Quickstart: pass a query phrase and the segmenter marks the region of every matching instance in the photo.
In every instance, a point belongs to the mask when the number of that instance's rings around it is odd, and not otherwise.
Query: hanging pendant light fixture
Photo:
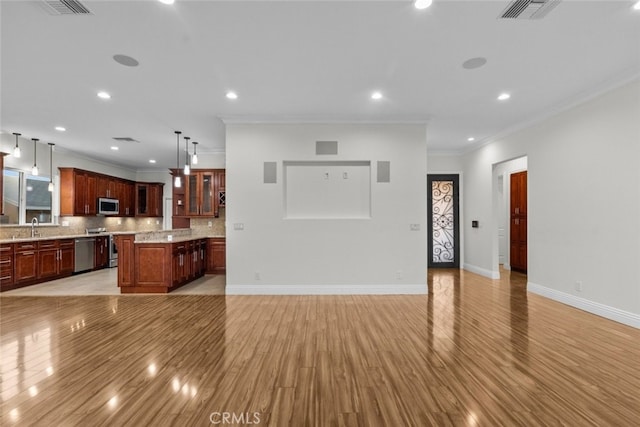
[[[185,176],[190,174],[190,166],[189,143],[190,137],[184,137],[185,140],[186,154],[184,170],[184,174]]]
[[[34,176],[38,176],[39,172],[36,161],[37,145],[37,143],[39,140],[40,139],[32,138],[32,140],[34,144],[34,164],[32,168],[32,175]]]
[[[13,135],[15,135],[16,140],[16,144],[13,153],[14,157],[19,158],[21,157],[21,150],[19,146],[18,137],[22,135],[19,133],[13,133]]]
[[[52,156],[54,143],[48,143],[48,144],[50,148],[50,181],[48,185],[48,191],[50,192],[54,192],[53,175],[54,175],[53,168]]]
[[[194,152],[192,158],[192,163],[193,165],[197,165],[198,163],[197,150],[197,146],[198,142],[194,141],[192,143],[194,147]]]
[[[174,185],[177,189],[181,187],[181,178],[178,171],[180,168],[179,163],[179,140],[180,134],[183,132],[179,131],[173,131],[176,135],[177,139],[177,158],[176,175],[174,181]]]

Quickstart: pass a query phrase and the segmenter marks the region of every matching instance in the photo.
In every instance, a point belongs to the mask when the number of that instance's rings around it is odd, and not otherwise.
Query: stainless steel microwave
[[[107,198],[98,198],[98,203],[97,210],[99,215],[115,215],[119,214],[119,200],[115,199]]]

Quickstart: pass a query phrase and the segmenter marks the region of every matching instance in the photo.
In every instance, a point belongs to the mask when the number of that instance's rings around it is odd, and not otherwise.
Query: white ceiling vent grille
[[[540,19],[546,16],[552,9],[556,7],[560,0],[513,0],[507,7],[500,16],[501,19]]]
[[[47,10],[54,15],[80,15],[93,14],[90,10],[77,0],[43,0]]]

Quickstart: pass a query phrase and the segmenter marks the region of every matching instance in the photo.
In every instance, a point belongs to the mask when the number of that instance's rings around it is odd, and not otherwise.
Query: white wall
[[[496,217],[492,204],[492,165],[505,160],[528,155],[529,227],[529,252],[528,267],[529,289],[594,312],[598,312],[624,322],[640,326],[640,248],[640,122],[640,81],[636,80],[526,129],[505,137],[464,156],[465,215],[491,225],[474,230],[465,222],[465,261],[470,265],[492,273],[497,269],[496,230]],[[576,281],[583,282],[583,291],[576,291]]]
[[[226,140],[227,159],[227,293],[426,293],[426,129],[424,125],[294,125],[228,124]],[[284,219],[282,169],[283,161],[306,161],[311,160],[371,160],[371,219]],[[339,155],[315,156],[316,140],[338,140]],[[376,183],[376,162],[380,161],[391,161],[391,183]],[[277,184],[263,184],[263,165],[265,161],[277,162]],[[410,224],[420,224],[420,231],[410,231]],[[234,230],[234,224],[243,224],[244,230]]]

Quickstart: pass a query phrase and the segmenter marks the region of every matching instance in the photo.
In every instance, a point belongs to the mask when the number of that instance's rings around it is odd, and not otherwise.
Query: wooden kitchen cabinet
[[[118,252],[118,287],[125,288],[134,286],[135,280],[134,276],[135,268],[135,259],[134,248],[135,234],[123,234],[115,236],[116,247]],[[121,289],[121,292],[125,293],[127,292]]]
[[[105,175],[97,175],[97,197],[119,199],[118,186],[118,180],[114,177],[109,176]]]
[[[215,208],[215,201],[214,196],[215,192],[214,177],[214,170],[198,170],[190,172],[192,173],[184,177],[185,183],[186,215],[190,217],[208,216],[210,217],[214,216]]]
[[[95,173],[73,168],[59,168],[60,172],[60,216],[84,216],[97,214],[97,185],[98,177]]]
[[[135,216],[140,217],[161,217],[163,214],[163,183],[136,183],[135,198],[136,211]]]
[[[109,263],[109,251],[108,244],[109,240],[108,236],[97,236],[96,239],[94,257],[94,270],[102,269],[108,267]]]
[[[59,249],[59,242],[55,240],[38,241],[38,261],[37,278],[44,280],[51,280],[57,276],[59,271],[58,267]]]
[[[0,291],[3,291],[13,289],[15,280],[14,279],[14,245],[10,243],[11,244],[4,244],[0,245]]]
[[[117,191],[119,203],[119,216],[131,217],[135,216],[135,183],[131,181],[121,180],[118,183],[118,191]]]
[[[59,251],[60,251],[58,268],[60,277],[65,277],[70,275],[74,272],[75,262],[75,244],[73,239],[63,239],[59,241]]]
[[[207,261],[206,272],[212,274],[226,274],[226,238],[209,238],[207,244]]]
[[[15,256],[14,260],[15,264],[15,284],[20,285],[35,283],[37,279],[38,256],[37,251],[37,246],[36,242],[15,243]]]
[[[226,207],[226,173],[225,169],[216,169],[215,172],[215,209],[214,216],[219,218],[219,209],[222,207]]]

